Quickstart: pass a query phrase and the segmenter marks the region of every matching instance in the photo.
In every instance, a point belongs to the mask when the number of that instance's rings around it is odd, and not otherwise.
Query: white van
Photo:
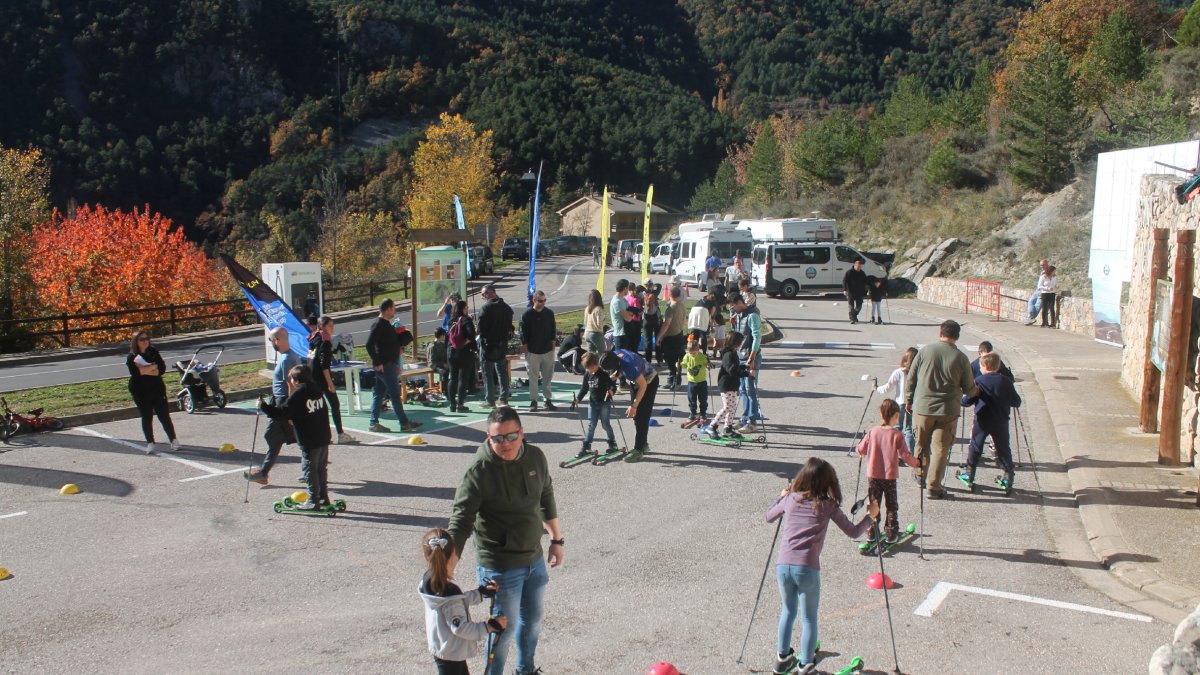
[[[635,250],[641,243],[642,239],[623,239],[618,241],[613,250],[613,257],[610,262],[610,266],[616,268],[633,269],[632,263]]]
[[[678,249],[678,244],[662,243],[655,247],[649,262],[649,273],[672,274],[674,260],[673,251]]]
[[[713,254],[721,260],[720,266],[722,270],[731,263],[735,254],[748,259],[754,246],[752,235],[748,230],[737,228],[737,222],[730,220],[719,221],[705,220],[704,221],[683,223],[679,226],[679,249],[676,259],[674,273],[687,282],[697,286],[703,281],[705,274],[705,260]]]
[[[631,270],[636,271],[640,271],[643,251],[643,243],[639,240],[635,246],[632,261],[632,265]],[[653,254],[660,245],[660,242],[652,241],[650,244],[650,250]],[[653,268],[648,271],[653,272]]]
[[[807,243],[762,243],[755,245],[752,255],[752,282],[755,288],[765,291],[771,297],[793,298],[803,291],[823,292],[842,289],[843,277],[856,260],[864,260],[863,270],[868,277],[887,278],[887,270],[881,265],[852,247],[842,243],[811,242]]]

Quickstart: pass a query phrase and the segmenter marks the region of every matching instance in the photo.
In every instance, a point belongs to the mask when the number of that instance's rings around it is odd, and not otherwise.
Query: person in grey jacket
[[[470,675],[466,661],[473,657],[481,640],[490,633],[502,634],[507,624],[506,616],[501,615],[477,622],[471,621],[469,607],[495,596],[499,585],[492,579],[476,588],[463,592],[453,579],[456,558],[451,560],[452,542],[450,534],[443,529],[434,528],[422,535],[422,551],[428,567],[417,590],[425,605],[427,640],[439,675]]]

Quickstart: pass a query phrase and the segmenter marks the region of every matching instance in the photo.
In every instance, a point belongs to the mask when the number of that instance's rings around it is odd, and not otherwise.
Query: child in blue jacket
[[[975,418],[966,466],[960,468],[957,478],[970,488],[974,488],[976,470],[987,438],[991,436],[999,463],[1005,474],[996,480],[1008,495],[1012,492],[1014,477],[1014,468],[1009,441],[1009,418],[1011,408],[1020,408],[1021,400],[1012,380],[1000,373],[1000,359],[998,353],[990,352],[980,357],[981,375],[976,380],[978,392],[975,397],[962,397],[962,406],[975,405]]]

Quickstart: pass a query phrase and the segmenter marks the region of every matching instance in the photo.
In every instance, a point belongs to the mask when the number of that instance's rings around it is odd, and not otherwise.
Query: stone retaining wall
[[[957,309],[960,316],[965,308],[966,280],[929,277],[920,282],[917,296],[919,300]],[[1061,329],[1089,337],[1094,335],[1094,318],[1091,299],[1064,296],[1059,299],[1059,324]],[[1019,288],[1001,285],[1000,319],[1023,322],[1027,320],[1027,301],[1033,291],[1029,288]],[[976,309],[972,309],[971,316],[986,316]]]

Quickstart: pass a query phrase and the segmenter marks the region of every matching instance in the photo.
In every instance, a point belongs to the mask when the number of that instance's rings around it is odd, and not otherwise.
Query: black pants
[[[1056,293],[1041,293],[1041,326],[1048,326],[1053,327],[1058,325],[1058,319],[1056,301]]]
[[[864,298],[852,295],[848,299],[849,317],[851,321],[857,322],[859,313],[860,313],[863,303]]]
[[[1003,424],[989,425],[981,425],[978,418],[973,426],[967,461],[968,466],[972,468],[977,467],[982,455],[984,444],[988,436],[991,436],[998,461],[1002,470],[1011,476],[1015,470],[1011,453],[1009,438],[1009,427],[1006,419]]]
[[[324,397],[328,406],[331,418],[333,420],[336,431],[339,435],[343,433],[343,429],[340,411],[340,405],[339,398],[335,390],[325,390]]]
[[[261,467],[261,474],[268,475],[278,457],[283,445],[295,443],[296,439],[292,425],[285,419],[269,419],[263,437],[267,445],[267,452]],[[275,397],[274,406],[281,407],[286,403],[286,398]]]
[[[449,376],[447,382],[446,395],[452,409],[463,404],[468,390],[468,380],[470,372],[474,365],[474,359],[472,353],[468,350],[461,350],[451,349],[448,357],[449,369]]]
[[[657,374],[648,380],[641,402],[635,412],[634,422],[635,426],[635,435],[634,450],[645,452],[649,450],[648,443],[648,429],[659,384]]]
[[[164,391],[158,394],[151,394],[133,395],[133,400],[140,414],[141,424],[145,439],[149,443],[154,442],[153,417],[157,417],[169,440],[176,440],[176,433],[169,412],[169,405]]]
[[[301,470],[306,479],[310,501],[325,503],[329,501],[328,490],[328,445],[321,445],[309,448],[302,443],[300,447],[302,462]]]
[[[648,362],[652,362],[657,359],[661,362],[662,357],[661,350],[661,346],[656,343],[656,336],[657,332],[661,326],[660,314],[644,315],[642,330],[644,336],[645,352],[644,350],[645,358]]]
[[[897,480],[893,479],[869,478],[868,487],[868,498],[886,504],[886,516],[884,524],[885,535],[890,539],[899,535]],[[871,533],[872,538],[877,537],[873,525]]]
[[[447,661],[435,657],[435,663],[438,675],[470,675],[467,662],[463,661]]]
[[[660,355],[667,363],[669,371],[669,381],[677,385],[680,384],[681,378],[679,363],[684,354],[684,335],[682,332],[675,335],[664,336],[660,345]]]

